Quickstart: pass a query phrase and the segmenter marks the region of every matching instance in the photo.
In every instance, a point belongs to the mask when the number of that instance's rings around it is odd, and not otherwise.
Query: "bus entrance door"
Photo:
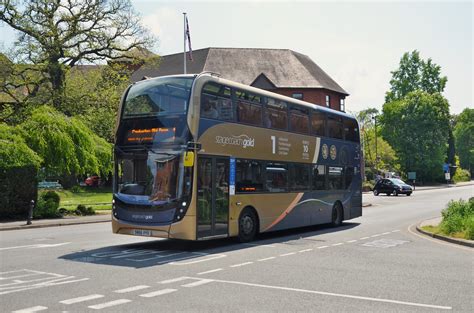
[[[198,190],[197,215],[197,238],[202,239],[216,236],[228,236],[229,198],[229,159],[220,157],[199,157],[198,159],[197,186]]]

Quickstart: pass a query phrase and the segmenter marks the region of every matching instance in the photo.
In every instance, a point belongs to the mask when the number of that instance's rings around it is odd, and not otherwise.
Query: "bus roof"
[[[149,78],[139,81],[133,84],[138,84],[143,81],[152,79],[158,79],[164,77],[195,77],[198,79],[203,79],[208,81],[212,81],[218,83],[228,86],[246,90],[257,93],[269,97],[296,104],[310,108],[315,110],[333,114],[352,119],[355,119],[354,115],[339,111],[329,108],[304,101],[300,100],[290,97],[278,94],[273,92],[243,84],[219,77],[218,73],[207,72],[203,72],[198,74],[187,74],[171,75]]]

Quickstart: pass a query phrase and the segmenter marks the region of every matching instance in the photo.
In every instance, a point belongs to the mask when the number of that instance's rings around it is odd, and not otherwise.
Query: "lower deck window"
[[[264,189],[263,168],[263,164],[261,161],[243,160],[236,160],[236,192],[262,192]]]

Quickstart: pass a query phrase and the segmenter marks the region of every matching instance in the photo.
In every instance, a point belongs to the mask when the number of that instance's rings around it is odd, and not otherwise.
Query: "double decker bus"
[[[361,169],[361,151],[357,121],[348,114],[230,81],[211,73],[202,73],[198,75],[177,75],[147,79],[131,85],[124,94],[120,107],[114,152],[115,164],[112,221],[113,232],[119,234],[197,240],[236,236],[243,242],[250,241],[259,233],[312,225],[331,223],[338,227],[343,221],[362,216]]]

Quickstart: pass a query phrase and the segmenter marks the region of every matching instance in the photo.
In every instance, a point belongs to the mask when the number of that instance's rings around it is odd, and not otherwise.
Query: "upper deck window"
[[[352,119],[344,119],[344,125],[345,139],[349,141],[358,142],[360,141],[359,135],[359,131],[357,121]]]
[[[259,95],[251,93],[245,91],[235,90],[235,96],[237,104],[237,121],[243,123],[258,126],[262,126],[262,104],[261,106],[262,97]]]
[[[234,118],[234,112],[233,105],[231,99],[231,91],[230,87],[213,83],[209,83],[204,86],[202,93],[201,102],[201,117],[208,118],[217,119],[227,121],[232,121]]]
[[[290,130],[296,132],[308,134],[309,132],[309,111],[307,108],[296,106],[292,106],[290,109]]]
[[[341,139],[343,139],[343,127],[342,118],[338,116],[330,114],[329,113],[327,123],[328,121],[328,136],[332,138]]]
[[[325,113],[316,111],[313,111],[311,117],[311,124],[312,134],[314,135],[321,136],[325,136],[325,128],[326,130],[325,123],[326,117]]]
[[[152,79],[140,82],[132,86],[129,90],[123,106],[122,118],[144,117],[157,115],[180,114],[186,113],[188,105],[191,88],[194,78],[192,77],[161,77],[163,78]]]
[[[281,130],[286,130],[288,125],[288,120],[287,103],[283,101],[273,99],[268,97],[267,102],[265,109],[265,127]]]

